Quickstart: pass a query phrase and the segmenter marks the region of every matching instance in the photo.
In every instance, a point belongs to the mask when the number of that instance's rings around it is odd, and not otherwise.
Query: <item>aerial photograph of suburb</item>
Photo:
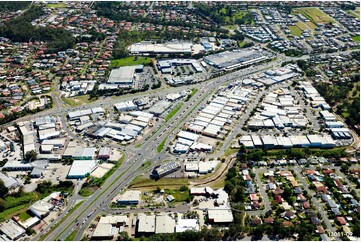
[[[360,241],[360,0],[355,1],[206,1],[85,1],[78,0],[62,1],[1,1],[0,6],[0,241]]]

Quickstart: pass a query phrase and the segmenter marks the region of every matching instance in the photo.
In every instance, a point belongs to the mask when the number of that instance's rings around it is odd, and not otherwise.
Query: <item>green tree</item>
[[[0,181],[0,198],[4,198],[8,193],[9,189],[5,186],[3,181],[1,179]]]
[[[37,157],[38,153],[34,150],[30,150],[32,151],[28,151],[25,155],[25,159],[28,161],[33,161],[37,159]]]

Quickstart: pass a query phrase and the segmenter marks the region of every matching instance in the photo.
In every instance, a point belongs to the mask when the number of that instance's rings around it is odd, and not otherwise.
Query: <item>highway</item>
[[[192,85],[170,88],[161,88],[157,90],[153,90],[143,93],[129,94],[121,97],[101,99],[91,103],[74,108],[69,107],[52,109],[30,116],[18,120],[29,120],[39,116],[50,115],[61,115],[64,122],[64,117],[69,111],[89,108],[101,106],[111,108],[115,103],[145,96],[164,95],[192,88],[198,88],[199,90],[172,118],[158,129],[155,134],[145,141],[139,149],[131,146],[125,148],[125,161],[113,175],[109,177],[102,187],[95,192],[91,197],[85,199],[84,203],[75,211],[66,218],[56,229],[46,236],[45,240],[64,240],[78,224],[79,231],[74,240],[80,240],[84,231],[94,218],[100,213],[109,210],[108,206],[112,198],[128,187],[131,181],[137,176],[144,173],[144,169],[140,169],[142,164],[149,160],[153,161],[151,168],[163,161],[166,154],[166,149],[159,153],[156,152],[156,147],[166,138],[166,147],[183,124],[188,121],[209,98],[212,93],[222,85],[231,81],[236,80],[244,76],[276,66],[284,61],[288,61],[294,58],[280,58],[273,62],[269,63],[264,63],[260,65],[239,70],[210,80],[206,82]],[[246,121],[249,114],[258,103],[254,101],[251,106],[247,109],[245,117],[239,121],[239,126]],[[237,132],[233,132],[227,139],[219,153],[223,153],[224,149],[230,144]],[[32,239],[38,241],[42,233],[40,233]],[[261,92],[255,99],[260,100]],[[75,200],[76,196],[70,199],[70,201]],[[270,90],[263,90],[264,93]]]
[[[75,211],[66,218],[59,227],[58,227],[47,236],[45,240],[63,240],[71,233],[71,229],[79,223],[81,227],[75,239],[80,240],[84,230],[99,213],[107,209],[107,207],[112,198],[116,196],[121,190],[125,189],[134,178],[142,172],[139,168],[142,164],[148,160],[154,161],[152,167],[158,165],[163,159],[166,149],[160,153],[156,153],[156,146],[164,139],[170,137],[172,132],[177,128],[181,128],[183,123],[187,121],[191,115],[199,110],[193,107],[201,106],[208,100],[209,94],[217,88],[225,83],[251,73],[247,68],[207,81],[207,85],[198,84],[199,91],[186,103],[189,105],[183,105],[176,115],[173,117],[164,125],[149,139],[138,149],[136,154],[130,158],[127,154],[131,152],[126,151],[127,156],[126,160],[116,172],[110,177],[106,181],[101,189],[99,189],[90,197]],[[272,63],[267,63],[253,68],[251,72],[257,72],[271,67]],[[40,234],[32,239],[37,241],[40,237]],[[59,111],[62,113],[70,109],[66,108]],[[134,95],[126,98],[134,99]],[[174,92],[177,90],[171,89],[170,92]],[[113,100],[114,103],[119,100]],[[92,103],[91,105],[97,106]]]

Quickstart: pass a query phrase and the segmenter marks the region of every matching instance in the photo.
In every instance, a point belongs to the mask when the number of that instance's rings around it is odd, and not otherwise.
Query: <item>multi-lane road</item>
[[[125,160],[118,170],[109,177],[102,187],[95,192],[91,197],[85,198],[83,203],[72,213],[66,216],[62,215],[63,220],[56,229],[47,234],[45,240],[63,240],[76,228],[78,232],[74,240],[80,240],[84,231],[93,219],[100,213],[104,211],[109,211],[108,205],[113,197],[128,186],[134,178],[141,174],[144,174],[144,170],[140,169],[143,163],[149,160],[153,161],[152,168],[162,162],[167,155],[165,149],[161,152],[157,154],[156,147],[164,140],[166,140],[166,147],[183,124],[189,120],[208,99],[210,95],[221,86],[229,82],[251,74],[273,67],[278,67],[282,62],[293,60],[294,58],[287,57],[277,58],[275,62],[266,63],[253,67],[243,69],[200,83],[189,86],[185,86],[170,88],[165,88],[134,94],[129,94],[121,97],[101,99],[91,103],[77,107],[76,109],[89,108],[101,106],[108,108],[112,108],[115,103],[145,96],[164,95],[192,88],[198,88],[199,90],[172,118],[163,125],[137,149],[134,145],[124,149],[125,155]],[[70,107],[58,107],[37,114],[21,118],[16,121],[25,120],[29,120],[39,116],[50,115],[55,115],[62,116],[63,122],[67,113],[75,109]],[[239,122],[240,125],[245,122],[250,113],[258,102],[253,102],[247,109],[245,115]],[[233,132],[224,143],[219,153],[223,152],[233,139],[237,132]],[[69,199],[69,204],[75,204],[75,200],[80,198],[76,194]],[[259,100],[264,93],[270,90],[265,90],[258,95],[255,100]],[[43,233],[40,233],[32,239],[38,241]],[[56,224],[52,223],[43,231],[46,232]],[[60,217],[54,221],[56,222],[60,221]],[[300,59],[306,59],[305,56]]]

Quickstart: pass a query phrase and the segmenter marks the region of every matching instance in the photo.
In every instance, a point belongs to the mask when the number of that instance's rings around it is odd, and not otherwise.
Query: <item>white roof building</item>
[[[155,233],[155,215],[151,215],[139,214],[138,217],[138,233]]]
[[[229,209],[208,209],[208,219],[210,222],[217,223],[229,223],[233,222],[233,215],[231,210]]]
[[[176,233],[183,232],[188,230],[199,231],[200,229],[199,224],[197,219],[185,219],[179,218],[182,216],[180,215],[179,214],[178,224],[176,226]]]
[[[14,241],[18,239],[27,232],[14,221],[10,219],[0,224],[0,231],[7,236],[10,240]]]
[[[176,224],[174,219],[168,215],[161,215],[156,217],[156,228],[155,232],[156,234],[161,233],[174,233],[175,231],[175,224]]]
[[[95,160],[74,160],[72,165],[66,178],[73,179],[83,178],[89,175],[93,171],[97,164],[97,161]]]

